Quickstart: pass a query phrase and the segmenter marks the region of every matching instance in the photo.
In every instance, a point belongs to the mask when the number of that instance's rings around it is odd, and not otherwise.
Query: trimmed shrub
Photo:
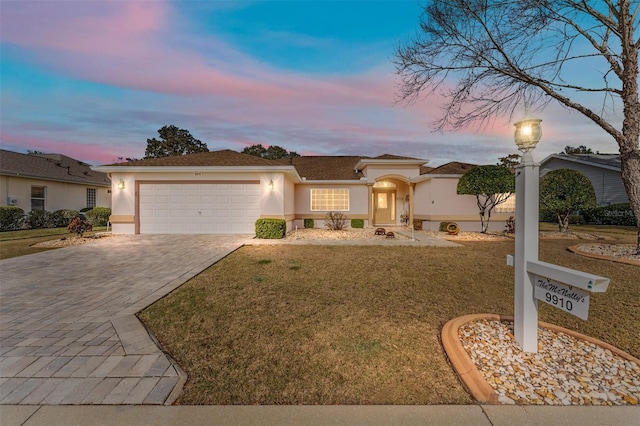
[[[351,219],[351,228],[364,228],[364,220],[362,219]]]
[[[50,228],[55,226],[54,220],[53,213],[45,210],[31,210],[27,216],[27,222],[30,228],[34,229],[41,228]]]
[[[55,227],[67,227],[71,222],[75,218],[79,216],[79,212],[76,210],[68,209],[64,209],[53,212],[53,219]]]
[[[0,209],[0,231],[5,231],[18,230],[23,228],[25,223],[25,214],[24,210],[18,207],[14,206],[2,206]]]
[[[586,210],[582,212],[585,220],[588,224],[618,226],[637,226],[637,219],[634,215],[629,203],[622,203],[599,207],[598,208]]]
[[[308,228],[310,229],[315,227],[314,219],[308,218],[303,220],[304,224],[304,228]]]
[[[109,218],[111,214],[111,209],[104,207],[94,207],[93,209],[86,211],[85,215],[87,220],[91,225],[96,226],[106,226],[108,222]]]
[[[80,209],[80,212],[83,213],[93,209],[93,207],[87,207]]]
[[[265,218],[261,219],[258,219],[255,224],[255,228],[256,238],[265,239],[279,239],[284,238],[286,231],[286,221],[283,219],[276,219]]]
[[[423,228],[423,220],[421,219],[414,219],[413,222],[413,229],[416,230],[422,230]]]
[[[346,228],[348,219],[344,213],[340,212],[333,211],[326,214],[324,219],[325,223],[325,227],[331,230],[343,230]]]

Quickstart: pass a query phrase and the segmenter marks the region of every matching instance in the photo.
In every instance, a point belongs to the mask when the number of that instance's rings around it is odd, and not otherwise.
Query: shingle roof
[[[215,151],[185,155],[180,155],[167,157],[136,160],[123,163],[110,164],[109,166],[164,166],[185,167],[194,166],[192,167],[219,166],[273,166],[275,163],[271,160],[245,154],[230,150]]]
[[[0,150],[0,174],[11,176],[20,176],[48,180],[100,186],[110,186],[110,179],[106,173],[99,172],[92,170],[90,165],[66,156],[59,154],[25,154],[4,150]]]
[[[474,164],[457,162],[450,162],[445,164],[428,171],[428,174],[464,174],[465,172],[478,166]]]
[[[359,180],[362,175],[355,172],[355,167],[360,160],[367,157],[351,156],[305,156],[301,157],[294,157],[290,160],[300,176],[310,180]]]
[[[621,161],[620,154],[569,154],[562,153],[558,154],[552,154],[541,163],[545,163],[551,158],[592,165],[596,167],[603,166],[606,168],[612,169],[621,170]]]
[[[293,165],[300,177],[309,180],[358,180],[362,177],[362,173],[356,173],[355,168],[359,161],[364,159],[375,160],[420,160],[413,158],[386,154],[373,158],[362,156],[305,156],[270,160],[230,150],[219,150],[210,152],[168,157],[141,160],[112,164],[107,166],[137,167],[148,166],[198,167],[235,166],[280,167],[284,165]]]

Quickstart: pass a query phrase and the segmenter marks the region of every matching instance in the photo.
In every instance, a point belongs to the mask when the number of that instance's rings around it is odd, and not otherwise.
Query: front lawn
[[[468,242],[459,248],[376,246],[254,246],[242,248],[202,273],[170,295],[143,311],[140,316],[190,376],[178,403],[183,404],[469,404],[473,402],[448,363],[439,340],[443,324],[454,317],[472,313],[513,314],[513,268],[506,266],[506,255],[513,253],[513,242]],[[567,252],[566,247],[579,242],[570,240],[542,240],[540,259],[612,278],[608,292],[592,296],[589,321],[584,321],[541,303],[540,318],[606,341],[636,356],[640,356],[640,336],[637,332],[640,316],[639,267],[586,258]],[[630,231],[615,236],[624,236],[624,242],[633,243],[636,234]]]
[[[50,247],[33,247],[33,245],[46,241],[58,239],[65,237],[70,238],[75,238],[75,234],[69,232],[65,226],[58,228],[47,228],[0,232],[0,260],[44,251],[54,249]],[[94,232],[100,232],[106,230],[106,227],[95,227]],[[85,234],[87,236],[93,235],[93,231]]]

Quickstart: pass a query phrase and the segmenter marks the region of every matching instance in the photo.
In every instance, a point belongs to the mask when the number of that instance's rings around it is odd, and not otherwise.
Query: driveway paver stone
[[[166,404],[172,402],[186,379],[185,375],[157,346],[135,314],[241,246],[252,237],[246,235],[121,235],[85,244],[0,261],[0,404]]]

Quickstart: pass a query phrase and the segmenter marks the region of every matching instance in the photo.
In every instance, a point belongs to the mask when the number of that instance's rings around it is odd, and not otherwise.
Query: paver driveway
[[[162,404],[174,398],[184,382],[184,377],[157,346],[134,314],[157,300],[220,259],[243,245],[250,236],[211,236],[138,235],[113,237],[81,245],[0,261],[0,404]]]

